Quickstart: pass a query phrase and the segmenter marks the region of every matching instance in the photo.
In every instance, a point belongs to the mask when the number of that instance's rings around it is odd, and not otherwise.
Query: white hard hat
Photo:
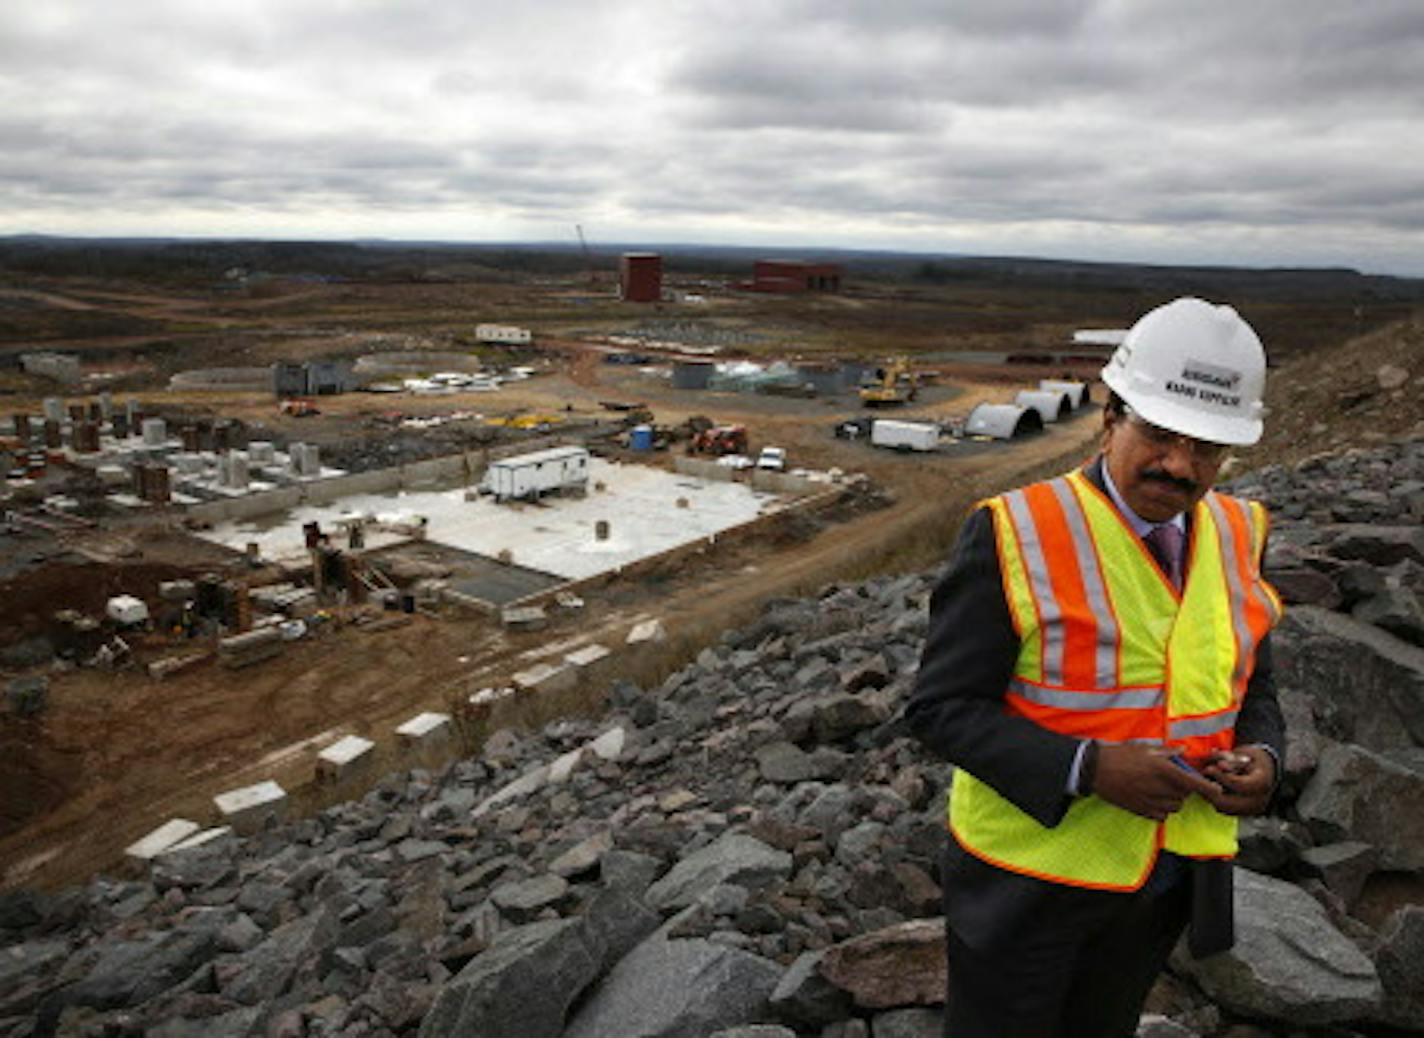
[[[1203,441],[1233,445],[1254,445],[1261,437],[1266,360],[1263,346],[1253,329],[1229,306],[1212,304],[1196,298],[1181,298],[1146,313],[1130,330],[1102,372],[1102,381],[1147,422]]]

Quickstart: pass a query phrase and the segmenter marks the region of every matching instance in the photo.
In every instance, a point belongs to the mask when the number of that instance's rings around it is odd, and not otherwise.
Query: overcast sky
[[[1352,266],[1372,272],[1424,274],[1424,3],[1417,0],[872,0],[720,0],[508,0],[18,0],[0,5],[0,233],[111,234],[572,241],[579,222],[592,242],[703,242],[835,246],[1173,262]]]

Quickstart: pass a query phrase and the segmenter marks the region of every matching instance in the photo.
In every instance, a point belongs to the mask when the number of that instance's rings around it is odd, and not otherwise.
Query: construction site
[[[959,296],[857,282],[837,264],[759,264],[751,281],[699,272],[667,274],[655,253],[625,255],[618,279],[585,271],[534,278],[311,282],[244,272],[213,284],[152,287],[121,278],[49,277],[0,285],[0,298],[17,321],[5,340],[7,395],[0,418],[5,520],[0,543],[0,665],[9,684],[0,745],[0,886],[63,884],[243,821],[277,800],[288,813],[313,810],[389,772],[476,751],[487,732],[593,708],[613,680],[656,681],[772,597],[943,557],[966,508],[981,495],[1087,458],[1099,433],[1097,372],[1138,303],[1091,295],[1046,303],[1041,316],[1011,319],[999,289]]]

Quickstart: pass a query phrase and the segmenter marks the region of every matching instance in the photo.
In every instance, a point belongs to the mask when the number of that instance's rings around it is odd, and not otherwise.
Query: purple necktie
[[[1153,528],[1144,539],[1152,553],[1162,567],[1175,588],[1180,589],[1182,585],[1182,561],[1183,535],[1180,529],[1173,523],[1163,523]]]

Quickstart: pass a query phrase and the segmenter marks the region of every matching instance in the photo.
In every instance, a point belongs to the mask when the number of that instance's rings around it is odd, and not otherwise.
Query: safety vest
[[[1268,522],[1263,506],[1210,491],[1192,512],[1184,589],[1178,592],[1109,498],[1079,471],[985,501],[992,514],[1004,592],[1021,645],[1004,708],[1056,733],[1107,743],[1141,742],[1172,747],[1193,763],[1234,744],[1234,726],[1261,640],[1282,616],[1280,599],[1259,573]],[[1231,857],[1236,853],[1236,818],[1221,814],[1195,793],[1162,824],[1131,813],[1095,796],[1076,798],[1059,824],[1048,829],[962,768],[955,773],[949,804],[949,824],[967,850],[1002,868],[1076,886],[1133,891],[1144,883],[1161,848],[1191,857]]]

